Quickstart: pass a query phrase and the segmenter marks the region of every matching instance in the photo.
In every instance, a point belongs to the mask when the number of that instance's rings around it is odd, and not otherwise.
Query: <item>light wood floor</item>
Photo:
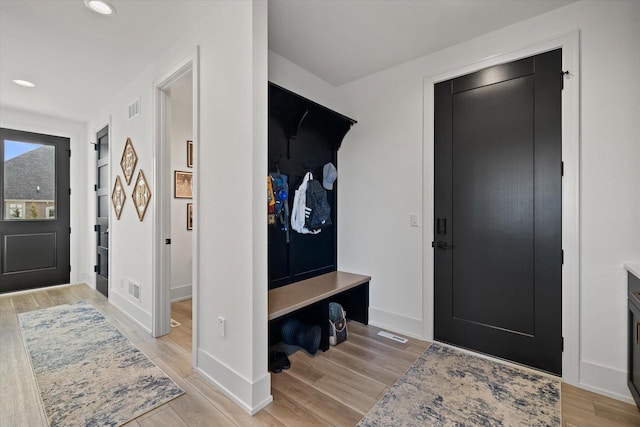
[[[291,356],[292,368],[280,374],[272,374],[272,393],[275,401],[251,417],[191,369],[191,301],[184,301],[172,304],[172,318],[183,324],[164,337],[156,340],[116,309],[100,294],[85,285],[74,285],[24,293],[0,295],[0,426],[47,426],[18,326],[17,313],[87,299],[185,390],[185,394],[127,424],[132,427],[195,426],[303,426],[314,425],[354,426],[361,418],[427,347],[429,343],[413,340],[404,345],[377,336],[378,328],[349,322],[349,341],[313,357],[301,351]],[[562,413],[564,426],[589,427],[640,426],[640,414],[634,406],[562,384]]]

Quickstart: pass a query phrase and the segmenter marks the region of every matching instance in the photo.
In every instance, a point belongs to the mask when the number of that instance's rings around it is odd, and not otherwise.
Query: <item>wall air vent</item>
[[[130,296],[131,296],[137,300],[140,301],[140,284],[137,283],[131,280],[129,280],[129,292]]]
[[[141,113],[141,100],[142,99],[138,98],[131,103],[128,108],[128,118],[131,119],[137,116]]]

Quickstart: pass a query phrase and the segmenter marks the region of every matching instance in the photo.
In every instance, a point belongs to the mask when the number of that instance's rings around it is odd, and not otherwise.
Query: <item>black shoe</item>
[[[281,368],[285,370],[289,369],[291,366],[290,360],[288,358],[286,353],[282,352],[276,351],[276,357],[279,363]]]
[[[278,373],[282,372],[283,368],[285,370],[290,368],[291,364],[285,352],[277,351],[272,351],[269,355],[269,369],[271,372]]]
[[[279,352],[273,351],[269,353],[269,370],[274,373],[278,373],[282,372],[281,358],[277,356]]]

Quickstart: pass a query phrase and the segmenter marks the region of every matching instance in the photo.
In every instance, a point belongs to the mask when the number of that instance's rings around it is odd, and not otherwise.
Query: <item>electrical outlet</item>
[[[223,337],[225,336],[225,327],[226,322],[224,317],[220,316],[218,318],[218,328],[220,336]]]

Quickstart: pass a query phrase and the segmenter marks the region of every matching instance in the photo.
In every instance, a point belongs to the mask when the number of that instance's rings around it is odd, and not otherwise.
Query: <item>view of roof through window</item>
[[[41,144],[37,144],[15,141],[9,140],[5,140],[4,155],[4,160],[6,161],[19,156],[29,151],[35,150],[41,146]]]

